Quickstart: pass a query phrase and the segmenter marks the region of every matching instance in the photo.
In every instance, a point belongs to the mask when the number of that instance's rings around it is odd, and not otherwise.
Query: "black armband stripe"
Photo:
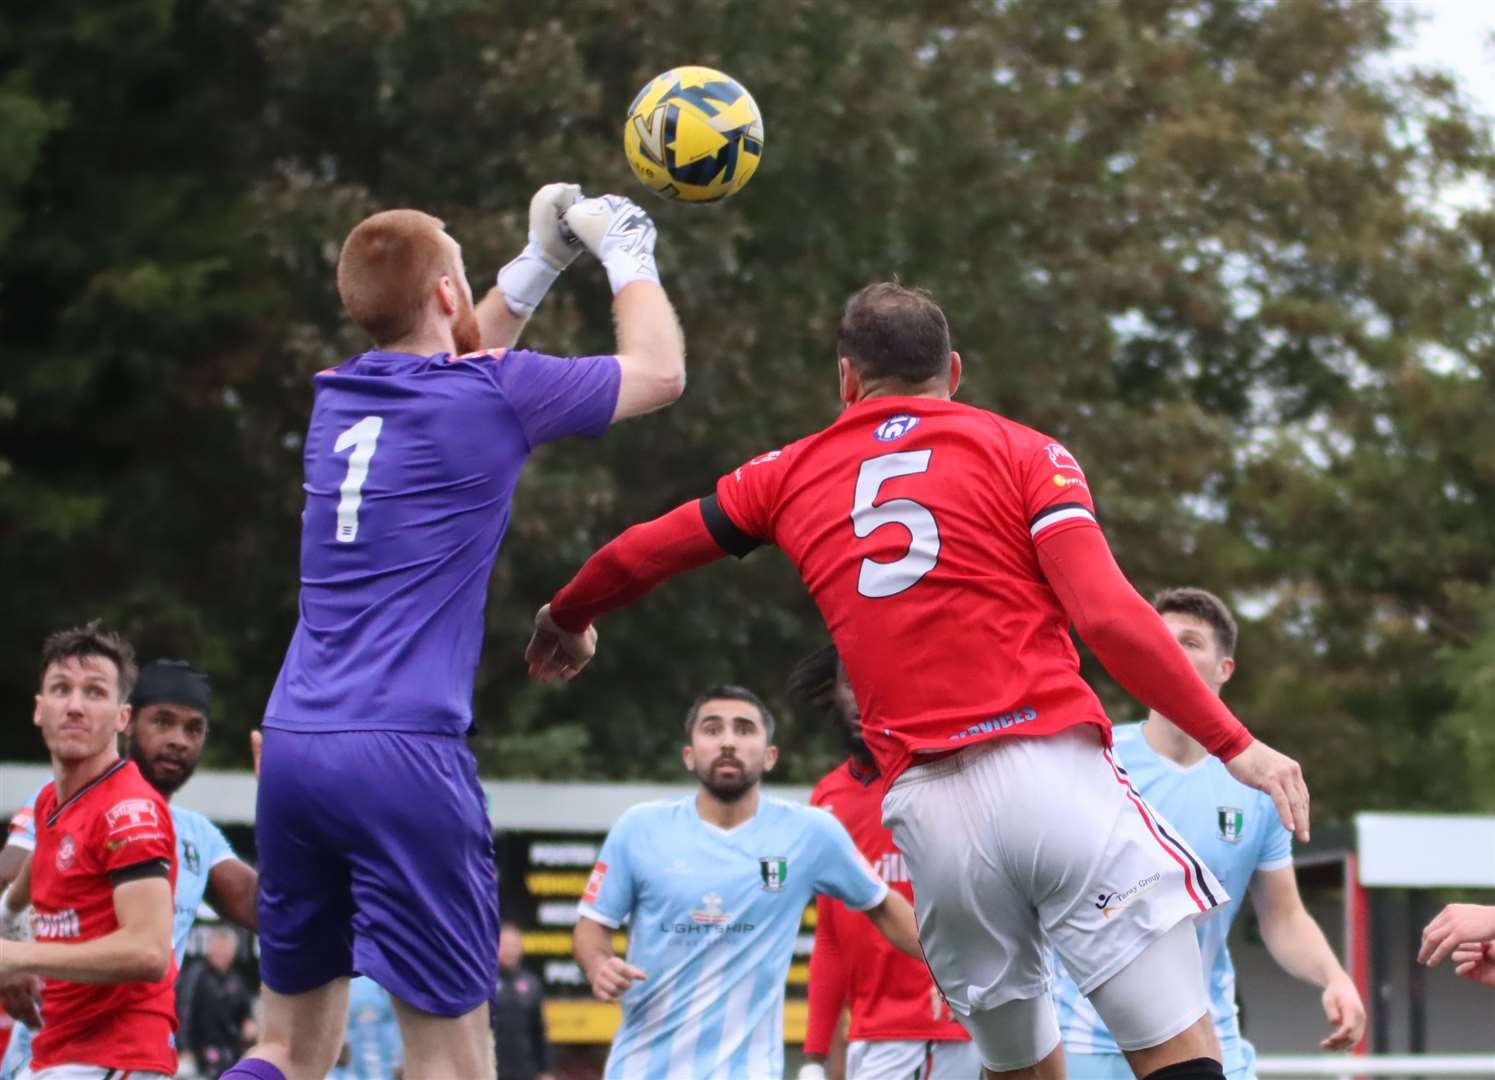
[[[724,551],[740,559],[764,543],[745,532],[734,523],[720,506],[716,495],[712,494],[699,500],[703,520],[711,536]]]
[[[166,859],[153,858],[121,868],[110,873],[110,880],[115,887],[134,881],[157,877],[170,878],[170,864]]]

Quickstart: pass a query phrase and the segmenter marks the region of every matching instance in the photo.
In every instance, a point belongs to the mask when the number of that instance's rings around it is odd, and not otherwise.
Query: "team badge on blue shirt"
[[[787,859],[775,856],[759,858],[760,870],[764,890],[777,892],[782,890],[787,879]]]
[[[1234,843],[1239,843],[1243,835],[1244,813],[1239,808],[1220,806],[1217,809],[1218,834],[1221,839],[1227,842]]]

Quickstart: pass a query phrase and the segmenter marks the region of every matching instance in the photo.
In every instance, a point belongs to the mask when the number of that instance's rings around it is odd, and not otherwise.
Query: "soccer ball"
[[[736,80],[711,68],[682,65],[655,77],[639,92],[630,107],[624,131],[625,156],[637,178],[664,197],[693,202],[717,201],[739,191],[755,173],[763,151],[763,124],[758,108],[752,97]]]

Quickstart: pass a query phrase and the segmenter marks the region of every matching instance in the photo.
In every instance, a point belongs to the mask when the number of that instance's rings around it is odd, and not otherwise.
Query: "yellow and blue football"
[[[680,66],[653,78],[638,94],[630,107],[624,131],[625,155],[636,177],[663,197],[692,202],[717,201],[738,192],[757,170],[763,151],[764,132],[760,112],[750,93],[735,80],[720,71],[700,66]]]

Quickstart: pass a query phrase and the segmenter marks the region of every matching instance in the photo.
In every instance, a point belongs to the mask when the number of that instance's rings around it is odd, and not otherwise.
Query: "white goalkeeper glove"
[[[540,188],[530,200],[527,244],[521,253],[498,272],[497,281],[512,314],[525,319],[532,314],[558,276],[580,252],[582,246],[573,238],[568,238],[561,225],[562,214],[582,196],[579,184],[553,183]]]
[[[823,1065],[818,1062],[806,1062],[801,1065],[797,1075],[797,1080],[826,1080],[827,1074]]]
[[[654,253],[657,230],[650,216],[629,198],[610,194],[577,201],[565,211],[564,220],[567,227],[602,263],[614,294],[633,281],[644,280],[660,283]]]

